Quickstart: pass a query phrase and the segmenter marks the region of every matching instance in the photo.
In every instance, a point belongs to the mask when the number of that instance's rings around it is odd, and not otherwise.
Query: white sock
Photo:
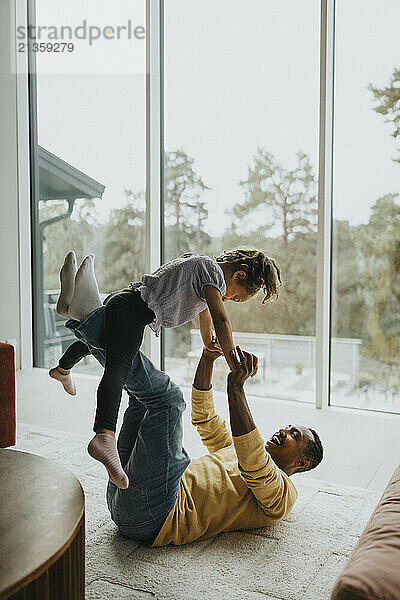
[[[80,321],[84,321],[92,312],[102,305],[98,287],[94,271],[94,254],[89,254],[83,261],[76,274],[75,281],[74,293],[68,308],[68,316],[73,319]]]
[[[77,270],[77,264],[75,252],[71,251],[65,256],[64,262],[59,274],[61,285],[60,295],[57,302],[56,311],[59,315],[65,318],[68,318],[68,308],[73,297],[75,281],[75,277]]]

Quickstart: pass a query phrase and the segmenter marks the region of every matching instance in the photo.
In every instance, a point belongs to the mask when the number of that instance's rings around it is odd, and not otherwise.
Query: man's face
[[[289,475],[294,474],[297,470],[309,467],[310,461],[305,456],[306,449],[310,440],[314,440],[313,434],[307,427],[299,425],[289,425],[285,428],[280,429],[272,435],[270,439],[265,444],[265,448],[279,468],[284,471]]]

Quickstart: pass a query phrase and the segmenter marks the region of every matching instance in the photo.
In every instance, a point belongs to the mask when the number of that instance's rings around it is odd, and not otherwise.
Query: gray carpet
[[[105,500],[106,476],[104,467],[89,457],[85,449],[88,439],[63,432],[20,424],[18,430],[18,449],[53,459],[76,474],[84,488],[86,500],[86,599],[166,600],[328,600],[333,583],[346,561],[380,496],[379,492],[344,486],[338,486],[312,479],[302,480],[300,475],[293,477],[300,494],[293,511],[281,523],[259,530],[222,534],[212,539],[179,547],[148,548],[123,537],[109,518]]]

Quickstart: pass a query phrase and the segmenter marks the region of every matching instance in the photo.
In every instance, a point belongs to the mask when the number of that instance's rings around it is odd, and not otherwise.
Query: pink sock
[[[108,471],[109,477],[113,483],[121,489],[125,489],[129,487],[129,480],[122,467],[117,449],[116,441],[115,437],[107,433],[97,433],[90,442],[87,449],[89,454],[104,465]]]
[[[72,379],[70,374],[63,374],[55,367],[49,370],[49,376],[54,379],[58,380],[63,386],[66,392],[71,395],[76,395],[76,388],[75,384]]]

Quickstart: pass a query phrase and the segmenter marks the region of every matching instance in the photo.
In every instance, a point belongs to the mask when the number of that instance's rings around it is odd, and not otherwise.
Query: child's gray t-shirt
[[[174,328],[192,320],[201,312],[207,308],[204,292],[204,286],[209,285],[217,288],[223,297],[226,292],[226,286],[223,271],[216,261],[205,255],[200,255],[196,253],[187,253],[163,265],[151,274],[144,274],[141,282],[131,282],[129,288],[140,292],[142,298],[157,316],[149,326],[158,335],[161,327]]]

